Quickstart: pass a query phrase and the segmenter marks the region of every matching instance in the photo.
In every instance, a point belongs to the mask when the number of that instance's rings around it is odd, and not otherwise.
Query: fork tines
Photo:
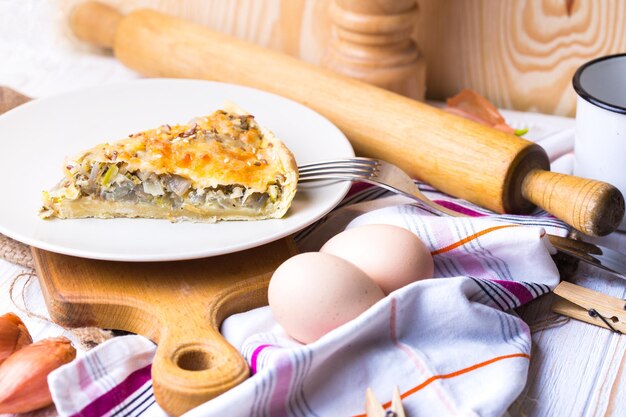
[[[336,179],[341,178],[358,180],[371,177],[375,175],[378,169],[379,161],[375,159],[357,157],[359,158],[351,158],[331,160],[303,165],[299,166],[300,181],[311,181],[323,179]]]

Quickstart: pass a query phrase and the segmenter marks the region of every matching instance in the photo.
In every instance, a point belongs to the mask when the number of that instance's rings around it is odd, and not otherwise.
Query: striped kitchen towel
[[[268,306],[230,317],[222,325],[222,334],[247,358],[252,376],[235,388],[185,414],[189,417],[222,416],[361,416],[365,414],[364,395],[367,387],[371,387],[378,398],[388,406],[393,388],[398,385],[408,416],[502,416],[525,386],[531,351],[529,327],[511,310],[549,291],[558,283],[559,275],[550,255],[552,250],[545,233],[564,235],[567,231],[564,224],[542,211],[530,216],[496,215],[465,202],[448,197],[425,185],[419,185],[428,197],[468,216],[460,218],[439,217],[428,207],[378,188],[355,184],[353,190],[337,209],[296,236],[301,251],[316,250],[329,238],[344,229],[366,224],[393,224],[415,232],[428,245],[435,259],[435,278],[416,282],[390,294],[356,319],[332,331],[314,343],[303,345],[289,338],[274,320]],[[165,412],[154,402],[148,373],[155,346],[140,336],[127,336],[111,340],[51,374],[49,381],[57,409],[62,416],[162,416]]]

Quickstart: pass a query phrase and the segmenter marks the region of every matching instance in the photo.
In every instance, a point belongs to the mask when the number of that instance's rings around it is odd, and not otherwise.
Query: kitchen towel
[[[331,332],[312,344],[303,345],[289,338],[274,320],[268,306],[233,316],[223,322],[222,333],[247,359],[253,376],[240,385],[186,413],[188,417],[213,416],[358,416],[365,414],[365,389],[370,386],[379,400],[388,406],[394,386],[399,387],[407,414],[411,416],[502,416],[523,389],[532,353],[530,331],[512,309],[550,291],[558,282],[560,276],[549,254],[553,252],[545,233],[564,235],[568,230],[561,222],[541,211],[531,216],[496,215],[465,202],[448,197],[425,185],[419,185],[427,197],[468,216],[460,218],[440,217],[428,207],[378,188],[355,184],[353,190],[339,207],[322,220],[295,236],[301,250],[316,250],[331,236],[346,228],[367,224],[393,224],[415,232],[429,247],[435,259],[435,278],[416,282],[390,294],[356,319]],[[108,341],[50,375],[49,381],[57,411],[63,416],[161,416],[165,413],[154,401],[149,375],[151,358],[156,347],[141,336],[125,336]]]

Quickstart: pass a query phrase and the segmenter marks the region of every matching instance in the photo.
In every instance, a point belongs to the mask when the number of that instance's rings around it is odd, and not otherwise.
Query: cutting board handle
[[[155,399],[171,415],[178,416],[236,386],[249,377],[249,368],[244,358],[218,331],[225,317],[267,304],[267,287],[271,273],[266,272],[249,279],[241,280],[213,295],[208,302],[200,293],[188,298],[199,300],[196,305],[192,303],[176,313],[171,312],[177,307],[170,304],[166,310],[157,312],[162,330],[152,370]],[[280,259],[295,253],[295,247],[291,241],[271,244],[273,248],[283,249],[283,255]],[[221,261],[226,263],[250,261],[255,256],[236,253]],[[189,311],[201,311],[205,313],[203,317],[191,319],[188,315]],[[258,249],[253,253],[258,256]]]
[[[614,231],[623,218],[625,209],[624,198],[619,190],[610,184],[594,180],[537,169],[533,169],[527,174],[522,184],[522,195],[531,202],[564,221],[583,233],[593,236],[604,236]]]
[[[244,358],[219,332],[220,325],[227,316],[267,304],[267,290],[270,274],[266,273],[238,282],[213,295],[210,302],[204,301],[198,293],[194,298],[202,300],[196,305],[187,306],[177,314],[172,314],[173,305],[162,312],[157,313],[163,324],[158,346],[152,369],[154,392],[156,400],[170,415],[178,416],[236,386],[249,377],[249,368]],[[205,311],[205,316],[200,319],[190,320],[187,311]],[[294,247],[290,241],[287,245],[273,245],[286,248],[289,254],[295,253]],[[240,254],[233,254],[241,261]]]
[[[113,48],[117,28],[123,16],[120,12],[108,5],[95,1],[89,1],[78,5],[73,9],[69,20],[69,24],[74,33],[80,40],[103,47]]]
[[[187,326],[176,326],[171,323],[165,326],[167,330],[161,336],[152,367],[154,393],[158,403],[165,407],[168,413],[175,416],[180,415],[244,381],[249,375],[249,369],[244,359],[212,326],[198,327],[191,329]]]

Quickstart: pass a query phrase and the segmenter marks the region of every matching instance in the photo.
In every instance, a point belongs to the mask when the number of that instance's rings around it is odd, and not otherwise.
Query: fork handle
[[[624,199],[620,191],[612,185],[599,181],[551,172],[539,169],[533,169],[527,174],[522,183],[522,193],[523,197],[550,213],[563,220],[578,230],[586,234],[594,236],[603,236],[612,232],[620,223],[624,215]]]

